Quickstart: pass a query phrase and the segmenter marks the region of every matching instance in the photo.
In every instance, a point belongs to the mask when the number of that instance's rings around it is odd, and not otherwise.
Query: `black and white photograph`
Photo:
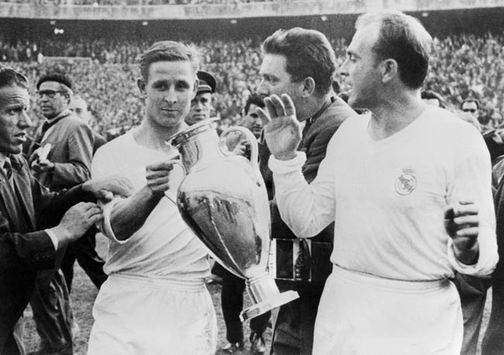
[[[0,355],[504,355],[504,0],[0,0]]]

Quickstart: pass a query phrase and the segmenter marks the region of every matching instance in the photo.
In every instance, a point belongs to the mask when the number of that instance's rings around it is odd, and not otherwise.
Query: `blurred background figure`
[[[89,109],[87,102],[79,95],[74,95],[71,102],[70,109],[72,111],[85,122],[90,125],[93,118],[93,116]],[[97,149],[107,142],[107,140],[95,130],[93,130],[94,145],[93,146],[93,155]]]
[[[244,127],[250,130],[258,140],[260,136],[262,131],[262,123],[257,113],[257,108],[264,108],[264,96],[257,94],[251,94],[247,100],[244,109],[243,113],[243,117],[239,125]]]
[[[444,99],[443,99],[441,95],[434,91],[430,90],[425,90],[421,92],[421,99],[425,102],[434,106],[442,108],[446,108],[446,104]]]
[[[213,75],[205,71],[200,70],[197,72],[198,82],[198,86],[197,93],[195,97],[191,102],[191,107],[189,113],[185,119],[185,121],[188,125],[192,125],[198,122],[211,117],[212,107],[212,95],[215,91],[216,87],[216,81]]]

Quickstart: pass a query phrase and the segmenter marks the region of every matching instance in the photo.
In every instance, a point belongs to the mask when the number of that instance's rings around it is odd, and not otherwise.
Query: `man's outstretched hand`
[[[282,94],[280,97],[275,95],[270,96],[265,99],[266,108],[257,110],[258,115],[262,121],[263,125],[264,138],[271,153],[274,157],[280,160],[289,160],[295,157],[297,149],[302,137],[302,132],[300,124],[297,120],[294,103],[288,94]]]

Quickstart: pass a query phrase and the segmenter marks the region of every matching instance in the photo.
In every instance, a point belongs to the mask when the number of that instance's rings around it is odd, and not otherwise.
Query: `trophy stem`
[[[270,277],[266,272],[258,277],[251,279],[246,279],[246,289],[252,301],[253,305],[243,310],[240,314],[241,321],[243,321],[256,317],[300,297],[296,291],[288,291],[281,293],[272,277]]]

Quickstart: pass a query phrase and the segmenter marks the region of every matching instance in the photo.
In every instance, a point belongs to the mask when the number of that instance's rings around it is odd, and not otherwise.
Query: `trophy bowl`
[[[269,203],[264,182],[260,174],[257,162],[257,141],[250,131],[241,127],[233,127],[223,133],[220,140],[211,121],[203,121],[170,138],[170,143],[178,148],[186,175],[179,188],[177,196],[177,205],[184,220],[209,250],[211,255],[225,268],[237,276],[245,279],[246,288],[252,302],[251,306],[241,312],[240,319],[246,320],[257,316],[299,297],[295,291],[280,293],[273,278],[268,274],[268,263],[270,244],[270,218]],[[249,142],[251,155],[250,160],[243,156],[231,153],[225,143],[227,135],[237,131]]]

